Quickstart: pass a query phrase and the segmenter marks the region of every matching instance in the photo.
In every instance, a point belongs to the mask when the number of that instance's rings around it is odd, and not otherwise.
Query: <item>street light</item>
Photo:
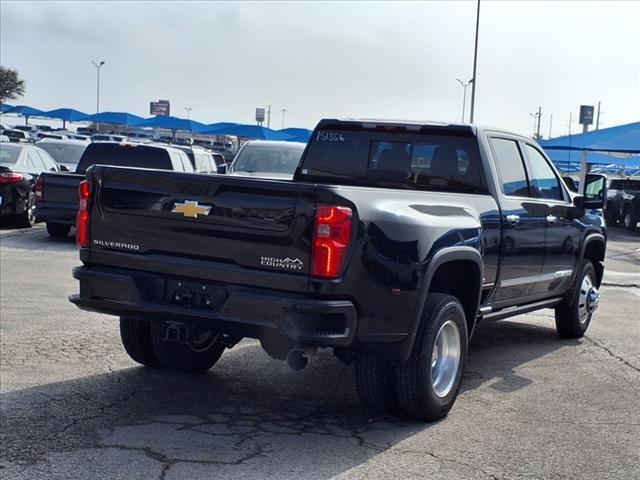
[[[184,107],[184,108],[187,112],[187,118],[190,119],[190,113],[192,109],[192,107]]]
[[[477,0],[477,11],[476,22],[475,43],[474,53],[473,72],[473,82],[471,95],[470,118],[470,123],[474,123],[475,101],[475,96],[477,84],[477,66],[478,44],[479,30],[480,8],[480,0]]]
[[[284,129],[285,123],[285,117],[286,109],[282,109],[282,129]]]
[[[467,88],[473,81],[473,79],[470,79],[466,84],[458,78],[455,79],[463,86],[463,96],[462,117],[462,123],[464,123],[465,112],[466,102],[466,94]]]
[[[96,67],[97,71],[97,90],[96,109],[96,113],[99,113],[100,109],[99,107],[100,89],[100,69],[105,63],[105,61],[101,61],[98,63],[94,61],[90,62]]]

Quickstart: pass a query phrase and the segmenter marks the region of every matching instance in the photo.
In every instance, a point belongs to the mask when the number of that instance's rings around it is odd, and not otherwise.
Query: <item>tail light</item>
[[[326,205],[318,205],[316,214],[312,256],[312,276],[330,279],[339,277],[343,270],[350,242],[352,230],[352,211],[349,207]]]
[[[40,176],[37,181],[35,187],[35,192],[36,200],[41,201],[45,200],[44,199],[44,177]]]
[[[0,172],[0,184],[8,184],[17,183],[19,182],[23,179],[23,175],[13,172]]]
[[[80,183],[79,188],[79,208],[76,219],[76,242],[79,247],[89,248],[90,236],[89,225],[90,217],[89,213],[90,207],[90,202],[89,204],[91,189],[91,183],[85,180]]]

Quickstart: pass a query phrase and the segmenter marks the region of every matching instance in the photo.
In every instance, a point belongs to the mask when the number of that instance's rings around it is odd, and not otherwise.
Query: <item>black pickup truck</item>
[[[85,178],[86,170],[93,165],[98,164],[192,172],[193,168],[186,154],[176,149],[161,145],[117,142],[96,142],[87,146],[73,173],[45,173],[39,177],[35,187],[36,203],[36,220],[46,222],[47,231],[51,236],[61,238],[67,237],[71,228],[76,222],[76,217],[78,210],[78,189],[80,184]]]
[[[597,307],[604,266],[606,231],[600,216],[587,214],[588,208],[602,208],[606,186],[605,176],[588,175],[586,197],[571,194],[537,143],[509,132],[460,125],[324,120],[317,125],[292,180],[284,181],[94,166],[81,186],[78,236],[82,265],[73,270],[81,290],[69,300],[83,309],[119,316],[122,342],[130,357],[143,365],[194,372],[208,369],[243,337],[258,338],[266,352],[297,370],[305,367],[318,348],[331,347],[340,360],[355,365],[357,391],[366,406],[379,412],[399,407],[406,415],[431,421],[446,415],[456,399],[465,364],[468,340],[479,322],[504,318],[544,308],[555,308],[557,330],[562,337],[583,336]]]
[[[616,225],[621,219],[624,226],[629,230],[635,230],[637,225],[640,220],[640,180],[628,179],[614,179],[610,180],[605,211],[605,218],[608,225]]]

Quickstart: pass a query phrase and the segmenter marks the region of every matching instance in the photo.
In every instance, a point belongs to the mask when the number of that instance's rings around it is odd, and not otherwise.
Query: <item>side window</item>
[[[525,144],[524,148],[528,159],[531,170],[530,174],[531,192],[533,197],[538,198],[558,200],[563,200],[564,196],[558,178],[544,156],[535,148],[529,144]]]
[[[45,166],[45,170],[52,171],[58,171],[58,169],[57,165],[53,159],[49,156],[49,154],[43,151],[38,151],[37,153],[39,154]]]
[[[516,141],[499,138],[491,138],[490,141],[500,176],[504,194],[510,196],[529,196],[529,190],[525,171],[521,154]]]
[[[26,166],[33,172],[41,172],[47,170],[39,156],[34,150],[28,150],[26,157]]]

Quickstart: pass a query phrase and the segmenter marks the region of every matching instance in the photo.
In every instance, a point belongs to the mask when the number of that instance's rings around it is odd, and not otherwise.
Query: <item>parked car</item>
[[[39,147],[48,152],[61,167],[61,171],[74,172],[78,163],[89,143],[87,142],[76,140],[62,140],[46,138],[36,143]]]
[[[172,147],[176,148],[186,153],[195,171],[201,173],[217,173],[217,164],[212,154],[208,151],[206,149],[193,146],[188,146],[172,145]]]
[[[85,178],[87,169],[96,164],[154,169],[171,170],[181,172],[193,172],[193,168],[187,155],[178,149],[167,146],[146,144],[117,142],[95,142],[88,145],[84,151],[73,173],[44,174],[38,180],[36,187],[37,220],[46,222],[47,230],[50,236],[61,238],[66,237],[75,223],[78,210],[78,189],[80,184]]]
[[[283,179],[291,179],[307,144],[296,142],[252,140],[247,142],[241,147],[226,173],[238,176],[250,176]]]
[[[77,134],[86,136],[90,136],[97,133],[97,131],[95,128],[87,127],[79,127],[75,130]]]
[[[610,180],[605,211],[605,218],[608,225],[614,225],[621,221],[625,227],[630,230],[635,230],[640,219],[640,179],[614,179]]]
[[[59,172],[59,167],[47,152],[35,146],[29,145],[19,145],[7,143],[0,143],[0,216],[16,215],[18,223],[21,227],[31,227],[35,222],[35,194],[34,190],[37,180],[43,172]]]
[[[93,142],[123,142],[128,139],[127,138],[123,136],[118,135],[106,134],[95,134],[90,137],[92,143]]]
[[[21,130],[11,129],[7,129],[2,132],[3,135],[9,138],[10,141],[16,143],[27,143],[30,141],[30,137],[29,133]]]
[[[190,372],[204,372],[243,337],[258,338],[266,352],[297,370],[304,368],[318,348],[331,348],[341,361],[355,366],[356,388],[364,405],[377,412],[398,409],[410,417],[429,421],[444,417],[455,402],[463,377],[469,339],[478,324],[545,308],[555,309],[555,324],[560,337],[583,337],[598,306],[606,246],[606,228],[599,217],[590,218],[586,209],[603,208],[606,177],[589,173],[584,196],[571,194],[540,146],[529,138],[504,131],[461,125],[324,120],[316,128],[291,182],[225,175],[204,175],[95,166],[83,184],[77,231],[82,265],[72,271],[81,288],[69,300],[82,309],[119,316],[122,344],[132,359],[144,365]],[[504,245],[505,237],[513,238],[513,246]]]

